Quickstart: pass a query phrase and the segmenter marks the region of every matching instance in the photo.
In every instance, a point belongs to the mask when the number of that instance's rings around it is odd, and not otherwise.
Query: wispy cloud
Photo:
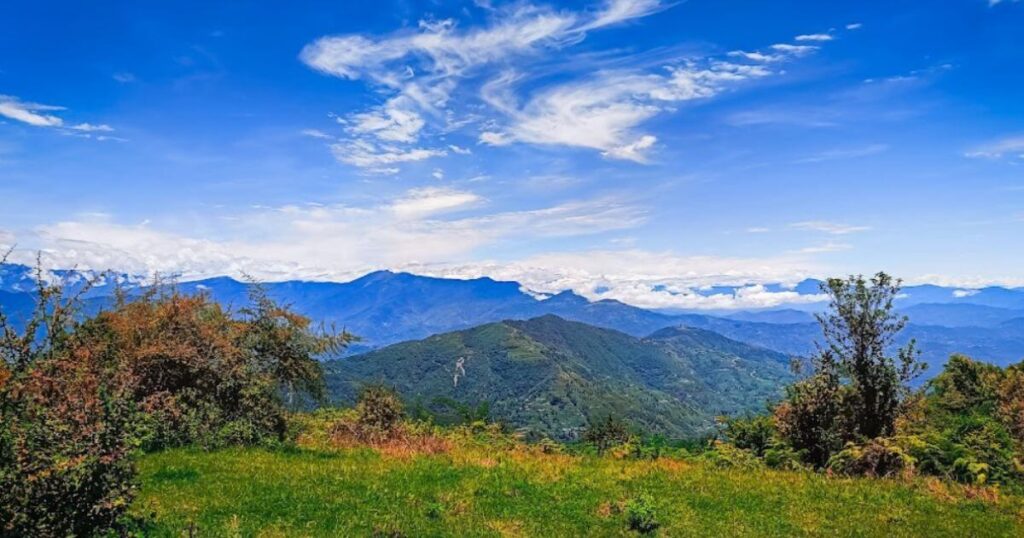
[[[839,252],[849,250],[853,248],[852,245],[845,243],[840,243],[830,241],[822,244],[806,247],[797,250],[795,253],[804,254],[818,254]]]
[[[997,159],[1005,157],[1012,157],[1024,159],[1024,135],[1010,137],[980,145],[965,153],[965,156],[972,158],[980,158]]]
[[[313,69],[332,76],[365,81],[387,96],[378,106],[338,118],[345,134],[331,146],[338,161],[362,168],[394,170],[400,163],[446,156],[450,145],[438,139],[456,129],[476,129],[479,143],[496,146],[520,143],[577,147],[597,150],[606,158],[645,162],[658,140],[655,134],[636,131],[646,120],[672,109],[671,103],[712,97],[745,81],[775,73],[766,64],[790,60],[814,52],[816,45],[776,44],[763,51],[732,53],[727,60],[720,58],[679,58],[662,63],[660,68],[598,69],[591,76],[554,84],[539,84],[529,65],[545,61],[585,39],[589,33],[660,12],[671,5],[661,0],[608,0],[593,10],[572,11],[525,3],[496,8],[486,5],[490,15],[488,24],[464,27],[452,19],[420,21],[417,29],[380,36],[357,34],[321,37],[304,47],[299,58]],[[453,96],[461,87],[483,79],[477,102],[467,103],[465,91],[453,102]]]
[[[53,106],[21,101],[12,96],[0,95],[0,115],[36,127],[59,127],[63,125],[63,120],[59,117],[49,113],[51,112],[66,110],[62,107]]]
[[[482,67],[543,48],[556,48],[584,39],[586,32],[654,12],[661,4],[648,0],[618,0],[607,3],[603,10],[589,17],[582,14],[523,4],[499,12],[490,26],[462,30],[454,20],[421,21],[417,32],[402,32],[381,38],[353,35],[323,37],[306,46],[299,56],[307,65],[323,73],[343,78],[365,80],[394,94],[384,105],[374,110],[346,117],[353,143],[358,143],[360,159],[340,159],[356,166],[377,166],[378,159],[368,154],[374,146],[366,144],[368,136],[390,143],[416,143],[426,123],[423,115],[437,116],[447,106],[452,93],[463,79]],[[444,153],[427,148],[420,155],[438,156]],[[403,150],[385,149],[381,153],[396,154]]]
[[[179,234],[151,223],[122,224],[105,215],[80,216],[15,234],[8,233],[4,243],[17,243],[23,248],[17,252],[20,261],[31,261],[35,251],[43,251],[49,267],[80,267],[84,269],[111,269],[140,274],[179,274],[186,278],[249,273],[263,279],[344,279],[378,267],[402,268],[414,264],[466,263],[480,249],[510,239],[538,242],[550,238],[580,237],[633,228],[646,221],[646,210],[615,197],[586,198],[525,210],[482,212],[488,201],[472,191],[438,188],[412,189],[390,200],[363,206],[310,204],[255,208],[246,212],[211,217],[202,226],[219,230],[216,239],[209,236],[202,238]]]
[[[482,144],[503,145],[515,142],[588,148],[597,150],[607,158],[646,162],[648,151],[657,143],[657,137],[650,133],[637,133],[638,127],[651,118],[668,110],[675,103],[711,98],[744,82],[772,75],[774,71],[761,63],[739,63],[717,59],[690,61],[666,68],[662,73],[639,73],[628,71],[604,72],[581,81],[566,83],[542,90],[521,106],[517,106],[512,88],[517,79],[505,74],[485,86],[484,99],[506,115],[507,119],[501,127],[483,132],[480,137]]]
[[[870,144],[862,147],[832,149],[820,152],[816,154],[796,160],[795,162],[799,164],[806,164],[817,163],[841,159],[849,159],[869,156],[885,152],[890,148],[885,144]]]
[[[115,131],[110,125],[102,124],[79,123],[74,125],[66,125],[64,119],[55,113],[66,111],[65,107],[41,104],[23,101],[14,96],[0,95],[0,116],[35,127],[56,129],[67,134],[74,134],[88,138],[94,137],[91,133],[107,133]],[[96,140],[124,140],[119,138],[106,135],[96,135]]]
[[[801,41],[822,42],[831,41],[835,38],[831,34],[819,33],[814,34],[807,34],[799,35],[794,38],[797,41]]]
[[[791,223],[790,227],[794,229],[820,232],[833,235],[844,235],[871,230],[870,226],[859,226],[818,220],[806,221]]]

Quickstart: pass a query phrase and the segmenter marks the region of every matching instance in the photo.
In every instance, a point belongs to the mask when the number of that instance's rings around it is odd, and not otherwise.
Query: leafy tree
[[[749,450],[759,457],[763,457],[765,453],[774,443],[776,430],[773,417],[762,415],[752,417],[727,419],[725,422],[724,433],[727,440],[739,448]]]
[[[829,311],[817,316],[825,341],[811,361],[813,371],[810,377],[789,387],[787,400],[775,411],[781,432],[797,450],[805,450],[809,462],[819,466],[825,464],[832,452],[846,443],[892,435],[902,406],[910,393],[909,383],[923,368],[913,341],[890,354],[897,336],[907,323],[907,318],[896,314],[894,304],[902,284],[883,272],[872,277],[852,276],[846,279],[831,278],[822,285],[822,291],[830,297]]]
[[[243,337],[243,344],[255,369],[271,376],[279,382],[289,405],[294,405],[296,395],[307,395],[320,402],[325,398],[325,385],[318,357],[343,351],[357,337],[345,331],[312,330],[310,320],[273,301],[262,286],[250,280],[249,292],[250,306],[240,311],[247,323]]]
[[[592,445],[597,449],[598,453],[603,453],[609,449],[627,443],[632,437],[632,432],[625,422],[609,414],[605,420],[597,422],[585,430],[582,436],[583,441]]]

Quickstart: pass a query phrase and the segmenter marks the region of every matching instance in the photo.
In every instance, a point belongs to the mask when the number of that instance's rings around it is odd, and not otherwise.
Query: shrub
[[[914,467],[914,459],[901,448],[888,439],[884,438],[877,438],[862,444],[848,443],[845,448],[831,457],[828,463],[828,469],[838,474],[848,476],[893,477],[912,472]]]
[[[775,431],[775,424],[772,416],[761,415],[747,418],[735,418],[726,420],[724,432],[726,439],[736,447],[749,450],[759,457],[763,457],[766,451],[774,444]]]
[[[719,441],[715,441],[711,449],[706,451],[700,455],[700,458],[719,468],[741,468],[752,469],[760,467],[763,465],[762,461],[755,456],[751,451],[739,448],[727,443]]]
[[[14,329],[0,311],[0,499],[0,536],[83,536],[121,528],[137,488],[132,431],[133,407],[122,392],[122,379],[108,372],[107,365],[92,358],[78,331],[76,297],[66,298],[62,287],[46,285],[40,277],[36,293],[37,305],[33,314],[20,331]]]
[[[971,457],[961,457],[954,461],[951,472],[951,476],[958,481],[965,483],[980,485],[987,483],[991,472],[991,466],[986,463],[978,461]]]
[[[371,385],[363,388],[356,406],[356,434],[362,441],[377,442],[386,440],[394,436],[400,424],[403,414],[403,406],[400,399],[393,389],[380,385]]]
[[[834,376],[820,373],[787,387],[787,398],[775,408],[774,419],[779,435],[800,454],[804,461],[816,467],[824,467],[832,453],[841,447],[841,438],[837,427],[839,411],[839,392],[838,379]]]
[[[1000,419],[1006,426],[1017,442],[1024,445],[1024,363],[1008,367],[1003,378],[996,389],[998,405],[997,412]]]
[[[586,429],[582,436],[583,441],[595,447],[598,453],[602,454],[611,448],[628,443],[632,437],[632,433],[626,423],[608,414],[605,420],[597,422]]]
[[[796,470],[804,468],[799,454],[789,446],[780,444],[771,447],[765,450],[763,458],[764,463],[768,468],[783,470]]]
[[[661,524],[656,520],[653,497],[646,493],[642,493],[626,501],[625,511],[629,529],[644,534],[653,533]]]

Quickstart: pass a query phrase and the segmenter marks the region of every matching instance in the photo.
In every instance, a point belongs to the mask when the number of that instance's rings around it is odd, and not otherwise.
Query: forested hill
[[[471,407],[489,404],[491,417],[523,430],[562,439],[573,438],[581,429],[609,415],[622,417],[641,428],[673,437],[691,437],[711,429],[715,416],[762,410],[766,402],[780,397],[782,385],[791,379],[786,356],[697,329],[668,329],[644,339],[548,315],[524,321],[504,321],[390,346],[373,352],[325,363],[330,395],[341,402],[352,402],[363,384],[381,382],[393,387],[407,400],[444,416],[451,408],[439,400],[446,399]]]

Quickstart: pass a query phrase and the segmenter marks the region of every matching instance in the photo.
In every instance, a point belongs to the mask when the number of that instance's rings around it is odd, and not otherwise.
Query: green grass
[[[541,454],[523,449],[503,450],[474,449],[438,455],[383,455],[371,449],[346,449],[337,451],[236,449],[212,452],[178,450],[148,455],[140,461],[143,489],[135,508],[138,513],[156,513],[154,536],[178,536],[193,524],[198,536],[432,536],[635,536],[621,507],[645,494],[652,503],[661,536],[930,536],[1023,536],[1024,530],[1019,499],[1003,496],[998,502],[965,499],[961,491],[936,483],[835,479],[812,473],[713,468],[706,463],[662,459],[654,462]]]

